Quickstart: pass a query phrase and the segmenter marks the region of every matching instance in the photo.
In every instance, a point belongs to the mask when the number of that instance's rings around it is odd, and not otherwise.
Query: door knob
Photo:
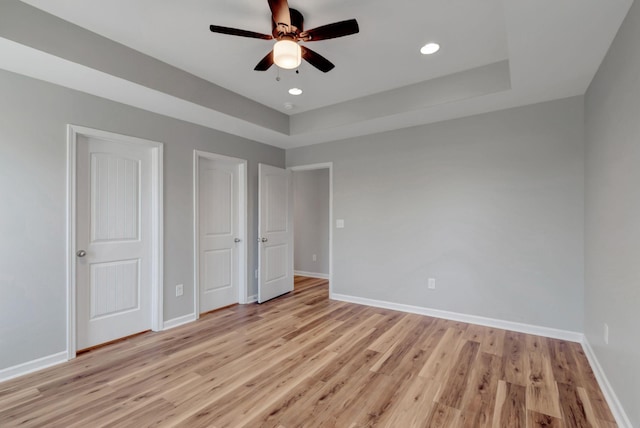
[[[258,240],[261,242],[263,242],[263,243],[268,241],[268,239],[266,238],[262,238]]]
[[[240,238],[236,238],[235,237],[234,242],[237,243],[241,242],[241,239]]]
[[[86,251],[84,250],[80,250],[78,251],[77,251],[76,255],[81,258],[86,256]]]

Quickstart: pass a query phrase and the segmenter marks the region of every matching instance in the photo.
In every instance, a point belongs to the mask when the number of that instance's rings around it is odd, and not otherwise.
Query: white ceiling
[[[504,17],[501,0],[427,0],[377,0],[325,1],[291,0],[290,5],[304,13],[306,29],[356,17],[362,32],[349,37],[305,44],[336,64],[336,68],[326,75],[304,62],[298,71],[282,70],[280,83],[276,81],[277,67],[273,67],[266,72],[257,72],[252,69],[272,47],[273,42],[211,33],[208,25],[214,24],[271,34],[271,19],[267,0],[231,0],[227,1],[199,0],[25,0],[30,4],[76,24],[154,57],[284,113],[298,113],[506,59],[508,54]],[[419,54],[419,48],[432,39],[440,42],[444,48],[436,56],[428,57]],[[296,86],[306,91],[299,97],[289,96],[287,89]],[[294,111],[284,110],[284,102],[293,102],[296,107]]]
[[[22,0],[29,4],[290,116],[290,133],[255,132],[256,123],[239,123],[225,131],[286,148],[327,141],[581,94],[585,92],[633,0],[347,0],[290,0],[290,6],[303,12],[306,29],[354,17],[360,23],[360,33],[354,36],[306,44],[333,62],[337,67],[326,75],[303,62],[299,74],[282,69],[278,83],[276,66],[265,72],[253,72],[253,67],[271,48],[273,42],[210,33],[207,26],[214,24],[267,33],[271,30],[269,9],[266,0]],[[441,93],[466,83],[446,80],[447,75],[467,79],[471,74],[459,73],[504,61],[509,73],[505,85],[487,90],[471,89],[467,96],[447,97]],[[442,44],[442,51],[432,56],[422,56],[418,49],[429,40]],[[402,102],[408,85],[415,85],[425,102]],[[439,92],[440,102],[426,100],[441,83],[448,82]],[[305,93],[297,98],[286,92],[293,86],[302,88]],[[294,103],[294,110],[284,110],[285,102]],[[190,121],[187,113],[170,114]],[[194,117],[191,122],[206,124]]]

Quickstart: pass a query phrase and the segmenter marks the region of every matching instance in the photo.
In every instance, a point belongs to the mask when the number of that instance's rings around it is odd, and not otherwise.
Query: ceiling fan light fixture
[[[440,45],[436,43],[432,42],[430,42],[423,46],[420,50],[420,52],[424,55],[430,55],[435,53],[439,51],[440,49]]]
[[[299,44],[291,40],[280,40],[275,43],[273,51],[273,59],[275,64],[279,67],[285,69],[293,69],[298,67],[301,63],[301,48]]]

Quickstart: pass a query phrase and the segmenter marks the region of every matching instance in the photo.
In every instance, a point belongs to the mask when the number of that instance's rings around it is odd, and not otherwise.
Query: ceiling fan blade
[[[300,33],[300,39],[304,41],[315,41],[324,40],[341,37],[358,33],[359,31],[359,25],[355,19],[351,19],[322,26]]]
[[[335,65],[325,58],[316,52],[309,49],[304,46],[301,46],[302,54],[302,58],[321,71],[325,73],[333,69]]]
[[[253,38],[268,40],[274,39],[271,35],[264,34],[250,31],[220,26],[214,25],[210,25],[210,31],[223,34],[238,36]]]
[[[254,69],[256,71],[265,71],[269,69],[274,63],[273,58],[273,51],[270,51],[256,66]]]
[[[284,26],[287,28],[281,30],[286,33],[290,32],[291,22],[290,12],[287,0],[268,0],[269,6],[272,13],[273,20],[276,26]]]

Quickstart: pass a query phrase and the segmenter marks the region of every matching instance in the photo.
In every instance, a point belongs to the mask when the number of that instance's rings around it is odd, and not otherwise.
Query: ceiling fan
[[[355,19],[346,20],[322,26],[306,31],[303,27],[303,15],[295,9],[289,8],[287,0],[268,0],[269,6],[272,13],[272,35],[214,25],[210,25],[211,32],[267,40],[277,40],[273,49],[255,66],[254,71],[266,71],[274,64],[281,68],[290,69],[297,68],[303,59],[321,71],[326,73],[335,67],[331,62],[316,52],[298,43],[325,40],[359,33],[359,26]]]

